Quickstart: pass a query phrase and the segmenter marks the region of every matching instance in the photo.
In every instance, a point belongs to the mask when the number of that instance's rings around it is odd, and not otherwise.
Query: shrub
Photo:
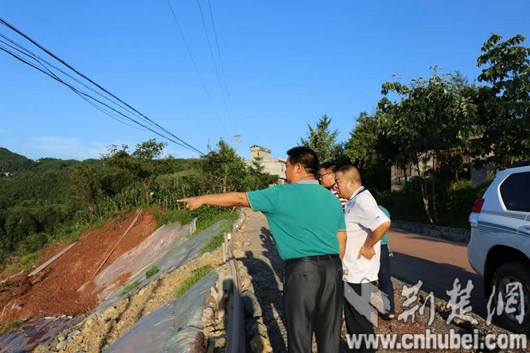
[[[463,228],[469,228],[468,217],[474,201],[482,196],[485,190],[485,186],[478,186],[470,181],[459,181],[451,184],[448,191],[447,210],[448,218],[443,221],[444,225]]]
[[[21,207],[16,207],[8,210],[8,214],[5,223],[6,236],[4,240],[6,247],[12,250],[16,249],[17,244],[24,240],[28,234],[32,234],[38,232],[38,225],[32,214],[28,209]]]
[[[32,233],[22,241],[24,251],[29,252],[34,252],[43,248],[47,243],[47,238],[45,234],[39,233]]]
[[[197,218],[197,231],[205,229],[214,224],[220,220],[224,219],[228,219],[230,222],[230,224],[237,219],[238,215],[237,211],[233,208],[224,208],[208,206],[204,206],[192,212],[191,211],[192,217]]]
[[[436,225],[463,228],[469,228],[468,217],[472,206],[475,199],[480,198],[488,184],[476,185],[470,181],[458,181],[450,184],[441,182],[437,184],[436,193],[436,200],[438,221]],[[379,194],[377,202],[387,208],[391,214],[391,218],[399,220],[429,224],[424,212],[418,183],[413,180],[406,185],[404,190],[397,192]],[[429,200],[429,204],[432,211],[432,200]]]
[[[157,208],[151,208],[149,211],[155,216],[157,220],[158,226],[161,226],[165,224],[173,223],[177,222],[181,224],[186,224],[192,221],[193,217],[191,212],[183,209],[183,210],[176,209],[174,210],[169,210],[163,211]]]
[[[146,272],[146,279],[148,279],[155,275],[156,274],[160,271],[158,267],[154,265]]]

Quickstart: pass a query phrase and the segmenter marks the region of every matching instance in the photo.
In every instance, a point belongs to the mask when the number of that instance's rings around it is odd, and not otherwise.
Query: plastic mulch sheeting
[[[104,352],[109,353],[156,353],[165,352],[194,353],[199,346],[204,350],[203,335],[202,315],[206,299],[217,278],[217,273],[212,271],[194,285],[181,297],[143,318],[129,331]]]
[[[122,254],[111,264],[98,274],[94,281],[97,288],[103,290],[99,295],[100,299],[105,300],[117,290],[119,286],[119,278],[125,274],[129,273],[133,279],[148,270],[148,267],[161,256],[173,248],[187,236],[194,232],[195,228],[195,220],[188,225],[182,226],[178,223],[169,224],[161,227],[148,237],[144,241],[134,248]]]
[[[170,272],[198,255],[205,244],[215,236],[221,234],[222,227],[227,221],[223,220],[196,234],[191,234],[195,229],[195,219],[192,223],[183,226],[177,223],[162,226],[137,247],[122,255],[100,273],[94,281],[103,292],[101,299],[108,298],[92,312],[101,312],[113,305],[121,298],[120,288],[117,284],[119,277],[132,272],[129,282],[138,281],[138,289],[143,287],[164,273]],[[174,328],[163,334],[169,337],[165,342],[168,347],[188,347],[191,341],[197,338],[197,331],[190,323],[187,327],[184,322],[193,322],[192,308],[196,306],[198,311],[202,312],[203,291],[209,291],[213,284],[217,274],[211,273],[188,291],[187,296],[165,306],[151,315],[169,315],[175,318],[175,324],[163,320],[155,321],[159,325],[152,328],[148,337],[142,340],[158,341],[160,336],[158,328],[167,326],[183,328],[177,336]],[[0,353],[17,353],[31,351],[36,345],[48,342],[65,329],[74,325],[81,321],[83,317],[69,319],[65,317],[48,320],[41,318],[29,321],[17,329],[5,334],[0,337]],[[145,274],[152,266],[156,266],[160,271],[148,279]],[[178,348],[168,348],[167,352],[188,352],[188,350]],[[137,352],[136,348],[128,350],[129,345],[123,345],[124,349],[115,351]],[[163,350],[150,350],[146,348],[145,352],[158,352]],[[144,337],[143,333],[138,333],[139,337]],[[170,343],[169,338],[175,338]]]
[[[80,318],[65,318],[58,318],[48,319],[40,318],[28,321],[18,328],[0,337],[0,353],[19,353],[32,351],[37,344],[45,343],[53,339],[58,334],[66,328],[74,325],[82,319]]]
[[[159,254],[159,257],[149,263],[129,279],[128,284],[137,281],[136,289],[142,288],[163,274],[170,272],[186,263],[198,255],[203,247],[215,236],[221,234],[222,228],[227,221],[221,220],[208,228],[196,234],[181,236],[173,243],[173,247],[163,254]],[[113,294],[99,306],[95,311],[100,312],[112,305],[121,298],[121,293],[115,290]],[[157,274],[147,279],[145,272],[153,266],[155,266],[160,270]],[[136,261],[143,257],[143,253],[136,258],[131,258],[130,261]],[[131,272],[124,268],[123,268],[123,272]],[[112,264],[113,266],[119,259]]]

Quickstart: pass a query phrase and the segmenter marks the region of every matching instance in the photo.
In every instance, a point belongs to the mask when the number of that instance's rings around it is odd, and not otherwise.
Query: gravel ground
[[[74,327],[64,332],[49,345],[37,347],[33,352],[44,353],[56,352],[67,353],[76,353],[81,352],[90,353],[102,352],[129,330],[138,321],[143,317],[158,309],[175,298],[175,289],[192,270],[204,266],[219,267],[222,262],[222,254],[220,248],[213,252],[207,253],[189,262],[169,274],[165,274],[142,289],[124,297],[115,305],[101,313],[89,315],[86,319]]]

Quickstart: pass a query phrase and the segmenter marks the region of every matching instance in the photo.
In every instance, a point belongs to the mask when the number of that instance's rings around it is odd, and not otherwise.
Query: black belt
[[[315,261],[321,261],[339,258],[339,254],[329,254],[325,255],[307,256],[306,257],[294,258],[286,260],[286,264],[297,263],[295,262]]]

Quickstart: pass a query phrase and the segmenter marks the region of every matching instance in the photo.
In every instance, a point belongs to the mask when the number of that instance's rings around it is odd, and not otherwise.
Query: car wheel
[[[504,302],[506,305],[507,291],[507,284],[518,282],[522,284],[524,307],[524,315],[520,324],[520,320],[521,310],[520,297],[512,307],[517,309],[513,312],[507,314],[505,309],[498,316],[496,312],[493,318],[495,323],[515,333],[530,333],[530,272],[527,264],[520,262],[511,262],[501,265],[495,272],[491,284],[495,286],[495,293],[493,301],[495,304],[492,309],[496,307],[500,292]]]

